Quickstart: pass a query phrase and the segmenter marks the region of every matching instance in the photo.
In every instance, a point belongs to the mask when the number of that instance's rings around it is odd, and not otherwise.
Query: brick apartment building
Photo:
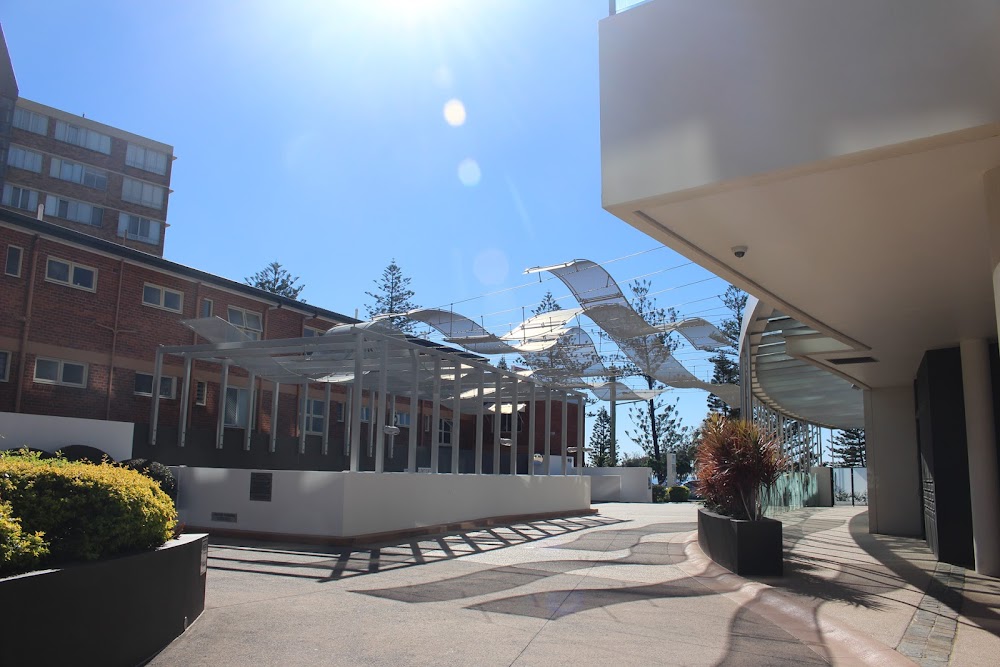
[[[344,416],[347,396],[343,386],[333,385],[328,411],[324,384],[280,386],[277,424],[270,423],[271,384],[258,379],[254,409],[249,410],[248,374],[237,367],[230,372],[225,398],[220,395],[220,365],[201,361],[194,365],[186,447],[178,448],[180,363],[164,366],[156,450],[147,445],[156,346],[204,343],[181,320],[218,316],[259,340],[319,335],[334,325],[357,322],[341,314],[274,294],[163,259],[173,147],[21,98],[4,42],[0,59],[0,182],[4,193],[0,210],[0,388],[0,413],[26,413],[135,423],[134,453],[168,463],[223,467],[333,470],[347,469]],[[429,461],[431,404],[420,406],[418,448],[422,467]],[[406,436],[386,461],[386,470],[404,469]],[[475,416],[463,416],[461,450],[471,447]],[[220,409],[225,411],[224,446],[217,450],[215,434]],[[299,452],[299,412],[306,410],[306,452]],[[576,405],[569,405],[569,442],[574,442],[577,430]],[[400,399],[397,424],[409,429],[407,400]],[[560,424],[562,404],[553,402],[553,424]],[[243,449],[246,428],[252,429],[250,452]],[[450,445],[447,423],[442,423],[441,443]],[[271,429],[277,429],[277,448],[269,452]],[[492,443],[492,419],[486,420],[486,443]],[[508,414],[499,421],[507,434],[513,422]],[[544,424],[535,424],[537,442],[542,442]],[[518,469],[530,465],[526,447]],[[532,428],[522,413],[518,429]],[[362,469],[370,468],[371,458],[366,450]],[[450,409],[442,407],[442,420],[451,420]],[[559,452],[560,439],[553,437],[552,452]],[[327,455],[322,453],[323,432],[328,440]]]

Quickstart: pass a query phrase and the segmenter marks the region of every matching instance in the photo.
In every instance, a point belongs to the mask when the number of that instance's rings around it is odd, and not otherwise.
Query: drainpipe
[[[19,355],[19,376],[15,394],[15,400],[14,413],[20,413],[26,372],[27,345],[29,336],[38,253],[38,246],[39,236],[35,235],[32,240],[32,245],[30,265],[30,270],[22,329],[22,334]]]

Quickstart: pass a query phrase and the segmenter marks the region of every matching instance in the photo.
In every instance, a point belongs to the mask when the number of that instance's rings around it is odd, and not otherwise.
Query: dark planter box
[[[739,575],[766,576],[781,576],[783,571],[782,523],[776,520],[765,518],[760,521],[737,520],[700,508],[698,516],[698,537],[700,547],[713,561]]]
[[[154,551],[59,569],[39,571],[0,580],[0,608],[2,612],[4,641],[0,642],[0,665],[138,665],[149,659],[183,632],[203,612],[206,582],[207,535],[184,535]]]

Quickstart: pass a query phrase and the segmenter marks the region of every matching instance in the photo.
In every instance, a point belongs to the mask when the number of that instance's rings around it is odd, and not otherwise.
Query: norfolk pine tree
[[[394,258],[384,270],[380,280],[375,280],[376,291],[365,293],[375,301],[365,305],[369,319],[379,315],[401,313],[420,307],[411,301],[415,293],[408,287],[412,279],[404,276],[401,269],[396,263]],[[389,318],[392,324],[407,334],[414,335],[416,330],[416,323],[407,318],[398,316]]]
[[[276,294],[297,300],[299,295],[306,285],[295,285],[299,280],[298,276],[293,277],[279,262],[275,261],[268,264],[264,269],[245,279],[246,284]]]

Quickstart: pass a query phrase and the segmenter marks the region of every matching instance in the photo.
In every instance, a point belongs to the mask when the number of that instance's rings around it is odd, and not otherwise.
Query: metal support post
[[[454,384],[453,411],[451,442],[451,474],[459,474],[460,459],[461,427],[461,401],[462,381],[461,377],[462,365],[460,361],[456,360],[454,367],[455,371]]]
[[[512,377],[511,390],[512,395],[511,412],[511,431],[510,464],[510,475],[517,475],[518,421],[519,421],[518,408],[518,379],[516,375]]]
[[[482,474],[483,470],[483,448],[484,408],[485,386],[485,369],[479,369],[478,378],[476,425],[475,456],[475,474]]]
[[[534,475],[534,467],[535,463],[534,458],[536,450],[536,440],[535,436],[536,424],[536,414],[537,386],[533,380],[530,385],[529,402],[529,410],[528,449],[528,476]]]
[[[270,434],[269,451],[273,454],[276,450],[276,441],[278,429],[278,411],[280,391],[280,382],[273,382],[271,409],[270,418]]]
[[[184,364],[184,374],[181,391],[181,400],[179,414],[179,422],[178,447],[185,447],[188,422],[190,410],[190,385],[193,361],[190,356],[185,355]]]
[[[577,421],[577,431],[578,435],[577,440],[578,446],[577,457],[578,475],[584,475],[583,469],[585,465],[585,400],[583,396],[579,396],[577,404],[578,408]]]
[[[247,422],[244,434],[244,451],[250,451],[251,445],[251,439],[255,422],[256,379],[255,373],[249,373],[248,406]]]
[[[162,346],[158,346],[155,357],[153,381],[151,392],[152,400],[151,404],[150,433],[150,445],[155,447],[157,438],[160,394],[159,387],[161,382],[163,358]]]
[[[567,473],[568,425],[568,394],[563,392],[561,406],[561,474],[565,476]]]
[[[216,439],[216,448],[220,450],[223,446],[225,421],[225,409],[227,400],[228,386],[228,380],[230,361],[227,359],[222,362],[218,411]],[[237,405],[237,413],[238,411],[238,403]]]
[[[416,473],[417,439],[420,426],[419,421],[419,358],[418,354],[415,350],[411,350],[412,360],[412,390],[410,398],[410,423],[408,435],[408,448],[407,471],[411,473]]]
[[[384,472],[386,434],[385,429],[387,422],[387,388],[388,345],[387,341],[380,342],[381,352],[379,375],[379,386],[378,397],[375,441],[377,445],[375,453],[375,472],[380,473]]]
[[[503,377],[500,371],[496,372],[494,413],[493,420],[493,475],[500,475],[501,453],[501,434],[500,418],[502,410],[502,403]]]
[[[327,456],[329,452],[329,437],[331,425],[331,385],[328,381],[325,385],[324,394],[325,401],[324,404],[323,424],[322,445],[322,455]]]
[[[298,419],[298,448],[299,454],[305,454],[306,436],[306,427],[307,405],[309,398],[309,384],[300,385],[300,394],[301,394]]]
[[[441,377],[441,361],[440,357],[435,356],[434,363],[434,373],[432,395],[432,413],[431,436],[431,458],[430,465],[432,473],[439,473],[440,411]]]
[[[552,423],[551,402],[551,397],[552,391],[550,387],[545,387],[545,415],[544,424],[545,428],[544,437],[544,442],[543,465],[544,470],[543,474],[550,475],[551,469],[550,465],[551,453],[551,427]]]
[[[356,337],[354,367],[354,374],[350,422],[350,469],[353,473],[359,470],[361,437],[360,424],[362,401],[364,358],[364,334],[358,330]]]

